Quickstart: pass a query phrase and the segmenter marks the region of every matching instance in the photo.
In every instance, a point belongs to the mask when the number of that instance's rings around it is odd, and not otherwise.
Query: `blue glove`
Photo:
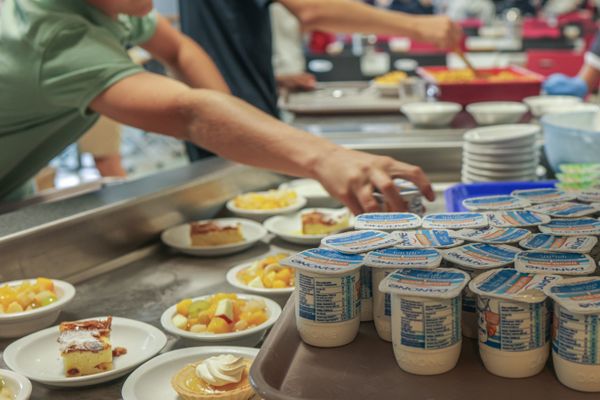
[[[543,91],[550,95],[570,95],[584,98],[588,93],[588,88],[586,82],[582,79],[578,77],[571,77],[558,73],[549,76],[543,83],[542,87]]]

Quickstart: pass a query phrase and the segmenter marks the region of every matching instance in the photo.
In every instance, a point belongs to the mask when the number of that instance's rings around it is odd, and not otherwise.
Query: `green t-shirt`
[[[74,142],[94,124],[99,116],[88,109],[89,103],[103,91],[121,79],[143,71],[141,67],[133,63],[127,54],[126,46],[144,43],[152,37],[156,28],[156,12],[140,18],[121,15],[116,19],[112,19],[83,0],[5,0],[0,15],[0,199],[17,189],[33,176],[68,145]]]

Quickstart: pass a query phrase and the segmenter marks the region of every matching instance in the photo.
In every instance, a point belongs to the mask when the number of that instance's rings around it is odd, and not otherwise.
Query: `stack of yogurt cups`
[[[556,298],[546,289],[574,279],[589,279],[598,269],[600,225],[600,192],[567,193],[555,188],[516,191],[509,195],[489,196],[465,200],[467,212],[430,214],[422,217],[414,213],[371,213],[355,217],[355,230],[326,237],[318,249],[310,249],[284,260],[283,264],[296,268],[296,319],[299,332],[305,343],[320,347],[336,347],[350,343],[358,334],[360,321],[373,321],[380,339],[392,342],[397,362],[403,370],[417,374],[438,374],[452,369],[459,358],[461,337],[479,338],[480,353],[485,366],[492,374],[512,378],[531,376],[541,371],[549,354],[550,332],[549,328],[553,313],[552,300]],[[519,366],[506,369],[507,364]]]

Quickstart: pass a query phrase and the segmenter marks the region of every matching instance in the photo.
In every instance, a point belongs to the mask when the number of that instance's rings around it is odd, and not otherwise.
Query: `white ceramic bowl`
[[[519,122],[523,116],[528,111],[528,107],[524,104],[519,102],[499,101],[489,101],[487,102],[483,102],[473,103],[466,106],[466,110],[470,113],[479,125],[512,124]]]
[[[462,106],[460,104],[451,102],[416,102],[402,105],[400,109],[408,118],[413,125],[429,127],[440,127],[449,125],[458,113],[462,110]]]
[[[279,186],[279,189],[293,189],[299,196],[303,197],[307,200],[306,207],[338,207],[342,204],[337,199],[333,198],[317,180],[311,179],[296,179],[284,183]]]
[[[541,95],[539,96],[533,96],[527,97],[522,101],[528,105],[531,111],[532,115],[536,117],[540,117],[546,113],[548,109],[558,106],[565,107],[582,102],[581,98],[574,96],[568,96],[546,95]]]
[[[600,106],[596,104],[586,103],[580,103],[571,104],[566,107],[563,105],[557,105],[549,106],[545,108],[545,114],[562,114],[582,112],[596,112],[596,113],[600,112]]]
[[[243,251],[251,247],[267,235],[267,230],[259,223],[254,221],[236,218],[223,218],[211,220],[213,221],[225,224],[240,224],[240,228],[244,237],[244,241],[237,243],[215,246],[192,246],[190,235],[190,224],[188,223],[169,228],[162,233],[161,238],[165,244],[186,254],[195,256],[208,257],[227,255]]]
[[[256,210],[242,209],[235,206],[234,199],[229,200],[226,204],[227,209],[236,215],[246,218],[261,222],[272,216],[292,213],[299,210],[305,206],[307,202],[306,198],[302,197],[301,195],[297,194],[296,202],[287,207],[269,210]],[[259,193],[268,193],[266,192],[256,192]]]
[[[161,316],[161,326],[168,332],[174,335],[191,341],[209,343],[220,343],[225,345],[246,346],[254,346],[258,344],[263,337],[265,333],[277,320],[281,313],[281,307],[274,301],[265,297],[261,296],[237,293],[238,298],[245,300],[262,300],[266,303],[268,314],[268,319],[263,324],[243,331],[219,334],[205,333],[196,333],[177,328],[172,321],[173,317],[177,314],[176,309],[176,304],[168,308]],[[191,299],[194,301],[207,299],[213,295],[206,295]]]
[[[56,326],[39,331],[14,342],[5,349],[3,356],[5,362],[10,369],[29,378],[34,381],[51,386],[64,387],[77,387],[88,386],[110,381],[123,376],[160,352],[167,342],[167,337],[158,329],[146,323],[125,318],[113,317],[111,336],[111,342],[113,346],[127,348],[127,353],[114,359],[112,370],[92,375],[76,377],[65,377],[57,340],[59,336],[59,327]],[[88,319],[104,319],[107,317],[94,317]]]
[[[168,352],[160,355],[147,362],[134,371],[127,379],[123,386],[121,394],[124,400],[146,400],[150,399],[171,400],[179,400],[181,399],[176,392],[172,389],[171,380],[174,375],[187,365],[196,363],[200,360],[223,354],[231,354],[253,360],[258,353],[259,349],[246,347],[209,346],[180,349]]]
[[[31,394],[32,390],[32,385],[30,381],[25,377],[9,370],[0,369],[0,379],[3,379],[6,385],[13,395],[15,400],[26,400],[30,399]]]
[[[74,298],[76,290],[73,285],[67,282],[53,279],[56,295],[57,293],[57,301],[49,305],[34,310],[8,314],[0,314],[0,338],[11,338],[20,337],[52,325],[57,319],[62,309]],[[26,280],[19,280],[2,283],[2,285],[7,284],[10,286],[16,286],[26,281],[36,281],[28,279]]]
[[[274,234],[283,240],[291,243],[309,246],[319,246],[322,239],[330,234],[312,235],[301,234],[302,230],[301,213],[298,213],[271,217],[264,222],[264,227],[270,232]],[[340,212],[340,210],[325,208],[304,209],[303,211],[308,211],[312,210],[321,211],[326,213],[331,212]],[[352,228],[353,221],[351,217],[349,220],[349,227],[340,231],[348,230]],[[339,233],[339,231],[334,233]]]
[[[273,300],[283,307],[294,290],[294,287],[286,288],[256,288],[248,286],[242,281],[238,279],[237,275],[239,272],[252,266],[254,262],[240,264],[228,270],[226,277],[227,282],[234,287],[244,292],[269,298]]]

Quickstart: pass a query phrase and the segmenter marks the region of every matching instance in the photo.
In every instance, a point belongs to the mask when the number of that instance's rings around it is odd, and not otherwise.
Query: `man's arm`
[[[191,39],[180,32],[171,26],[167,19],[159,15],[156,31],[150,40],[141,46],[148,51],[157,59],[165,64],[171,71],[175,73],[180,80],[195,88],[202,88],[215,90],[226,93],[230,93],[229,88],[221,74],[212,60],[206,52],[197,44]]]
[[[187,140],[231,160],[258,167],[266,168],[290,175],[315,178],[320,181],[331,194],[342,201],[355,213],[377,210],[377,204],[372,194],[374,188],[378,188],[394,210],[404,210],[406,206],[393,185],[392,178],[397,177],[407,179],[415,183],[426,197],[432,201],[434,195],[428,180],[420,168],[383,157],[344,149],[325,140],[282,123],[237,98],[211,90],[190,88],[184,84],[165,77],[148,73],[140,73],[119,81],[101,94],[91,103],[90,108],[121,123]]]
[[[277,0],[299,19],[304,30],[320,30],[334,32],[399,35],[404,35],[415,39],[433,43],[442,48],[454,49],[458,46],[463,32],[460,27],[446,16],[435,16],[413,15],[381,9],[354,0]]]

